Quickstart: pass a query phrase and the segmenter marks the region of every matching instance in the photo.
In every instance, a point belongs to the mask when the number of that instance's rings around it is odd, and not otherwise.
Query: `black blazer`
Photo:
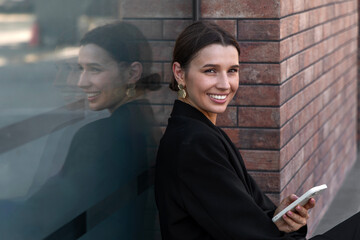
[[[306,231],[306,226],[297,232],[287,234],[279,231],[271,220],[276,207],[271,201],[259,188],[247,171],[239,152],[226,134],[199,111],[186,103],[176,100],[166,131],[160,143],[157,159],[155,187],[156,200],[159,211],[161,230],[163,239],[168,240],[216,239],[220,240],[233,239],[305,239]]]

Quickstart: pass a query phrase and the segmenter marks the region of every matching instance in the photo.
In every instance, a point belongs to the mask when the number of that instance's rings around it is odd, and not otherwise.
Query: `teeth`
[[[93,92],[91,93],[87,93],[87,97],[89,98],[94,97],[100,94],[100,92]]]
[[[224,100],[226,97],[226,95],[209,95],[210,97],[218,100]]]

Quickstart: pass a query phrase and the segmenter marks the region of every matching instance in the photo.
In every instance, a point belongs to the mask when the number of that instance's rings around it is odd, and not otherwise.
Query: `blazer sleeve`
[[[177,173],[183,205],[197,222],[215,239],[257,239],[265,240],[270,239],[274,240],[287,239],[304,239],[304,233],[285,234],[279,231],[268,215],[270,211],[265,211],[246,190],[245,183],[240,179],[229,160],[229,155],[220,139],[216,135],[204,133],[193,135],[190,140],[183,142],[180,147],[178,173]]]

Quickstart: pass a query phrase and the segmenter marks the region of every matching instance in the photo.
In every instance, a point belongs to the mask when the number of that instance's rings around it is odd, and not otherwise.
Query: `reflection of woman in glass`
[[[82,227],[87,227],[88,233],[81,239],[141,239],[140,234],[144,232],[142,228],[146,196],[146,183],[138,182],[139,176],[146,171],[149,165],[148,151],[153,137],[151,130],[152,121],[152,112],[148,102],[142,98],[147,90],[155,90],[159,87],[158,74],[150,74],[150,65],[141,62],[151,60],[151,52],[148,44],[139,30],[130,24],[120,22],[99,27],[87,33],[81,41],[78,61],[81,72],[78,85],[86,94],[90,109],[95,110],[101,110],[108,109],[111,113],[110,117],[91,122],[78,130],[73,139],[63,167],[58,175],[51,179],[23,205],[12,220],[17,231],[27,236],[31,233],[29,239],[39,239],[45,237],[80,215],[86,214],[86,222],[80,223],[80,227],[70,232],[75,238],[84,234]],[[26,220],[30,215],[34,219],[30,221]]]

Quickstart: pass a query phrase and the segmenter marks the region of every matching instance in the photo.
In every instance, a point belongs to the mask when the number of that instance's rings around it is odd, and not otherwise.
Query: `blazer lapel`
[[[228,136],[222,129],[218,128],[221,133],[221,137],[224,143],[227,148],[230,155],[230,159],[231,163],[233,166],[239,177],[243,182],[246,189],[249,194],[252,195],[252,190],[248,187],[250,186],[248,180],[247,182],[247,178],[248,174],[243,160],[238,150]]]
[[[207,117],[195,108],[188,104],[178,100],[175,100],[173,110],[171,114],[172,117],[187,117],[195,119],[207,124],[222,141],[226,147],[230,157],[230,162],[234,169],[237,173],[240,179],[243,183],[248,193],[251,195],[251,190],[249,187],[249,183],[247,180],[247,172],[242,158],[239,152],[235,146],[225,132],[218,127],[213,124]]]

